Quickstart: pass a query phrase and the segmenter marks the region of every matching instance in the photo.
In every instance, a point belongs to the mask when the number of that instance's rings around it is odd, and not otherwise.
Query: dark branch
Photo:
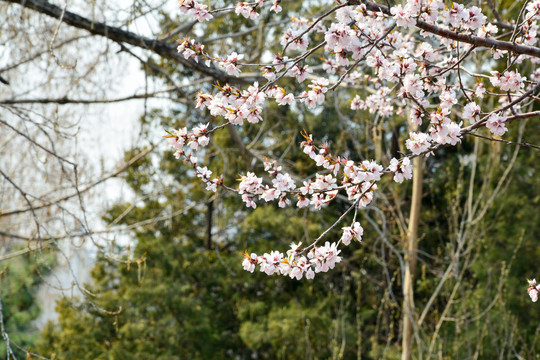
[[[100,22],[96,22],[66,10],[63,16],[63,22],[77,28],[86,30],[95,35],[103,36],[113,41],[120,43],[128,44],[149,50],[161,56],[172,59],[183,65],[196,71],[209,76],[223,83],[249,83],[248,80],[228,75],[224,72],[214,67],[208,67],[202,63],[198,63],[191,59],[185,59],[182,55],[177,52],[177,48],[173,44],[155,39],[151,39],[113,26],[110,26]],[[0,0],[6,2],[19,4],[25,7],[57,19],[62,18],[62,8],[43,0]]]
[[[25,99],[14,99],[0,100],[0,105],[34,104],[56,104],[60,105],[71,104],[102,104],[115,103],[127,101],[132,100],[136,100],[152,98],[159,94],[164,92],[159,90],[159,92],[144,94],[137,94],[129,96],[119,98],[109,99],[74,99],[66,97],[58,98],[47,98]],[[175,88],[169,91],[170,92],[178,90]]]
[[[488,137],[473,133],[469,133],[466,135],[471,135],[480,138],[492,141],[500,142],[505,143],[511,145],[515,145],[524,147],[528,147],[538,149],[540,149],[540,146],[528,143],[518,142],[514,142],[502,139],[492,138],[493,137]]]
[[[483,38],[471,35],[457,33],[453,31],[441,28],[435,25],[429,24],[421,20],[417,20],[416,27],[433,34],[446,38],[466,43],[480,47],[494,48],[500,50],[506,50],[518,54],[528,55],[540,58],[540,49],[536,47],[521,45],[510,42],[496,40],[492,38]],[[347,4],[356,5],[365,4],[367,9],[371,11],[384,13],[385,15],[392,16],[388,7],[367,1],[357,0],[349,0]]]

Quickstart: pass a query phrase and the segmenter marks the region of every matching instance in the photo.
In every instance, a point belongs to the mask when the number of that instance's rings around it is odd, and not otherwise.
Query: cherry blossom
[[[468,19],[465,24],[464,24],[466,28],[473,30],[479,29],[481,27],[486,23],[486,16],[482,14],[482,13],[481,9],[475,6],[473,6],[468,10],[469,14],[468,15]]]
[[[392,158],[390,163],[389,170],[394,172],[394,181],[398,183],[402,183],[404,179],[412,179],[412,171],[413,167],[408,157],[404,157],[401,162],[397,158]]]
[[[396,21],[397,25],[403,27],[408,28],[412,28],[416,23],[415,15],[412,8],[408,5],[404,8],[400,5],[396,5],[390,9],[391,13]]]
[[[425,133],[419,133],[413,132],[409,134],[410,138],[406,140],[406,146],[413,154],[418,155],[426,151],[430,148],[431,144],[431,139],[429,135]]]
[[[528,289],[528,293],[532,301],[533,302],[537,302],[539,294],[540,294],[540,284],[536,284],[536,280],[534,279],[532,280],[528,280],[529,287]]]
[[[497,113],[492,113],[488,118],[486,122],[486,126],[491,132],[493,134],[497,136],[501,136],[505,134],[508,130],[505,125],[506,117],[498,115]]]
[[[250,255],[246,253],[242,265],[243,265],[243,269],[252,273],[253,273],[255,269],[255,265],[259,264],[259,260],[255,252]]]
[[[475,102],[471,102],[466,105],[465,105],[463,113],[463,118],[467,119],[472,123],[479,121],[480,117],[481,109],[479,105],[478,106]]]
[[[341,262],[342,258],[339,255],[341,251],[337,247],[337,243],[326,242],[323,246],[318,247],[314,247],[308,252],[307,257],[299,254],[301,243],[297,244],[291,244],[291,249],[287,251],[287,257],[277,250],[266,253],[259,257],[256,253],[249,254],[245,253],[242,265],[245,271],[254,272],[256,265],[260,265],[260,271],[270,275],[278,274],[288,276],[293,279],[300,280],[305,275],[307,279],[313,279],[316,273],[325,272],[334,268],[337,263]],[[361,228],[355,227],[359,231],[357,236],[361,236]]]
[[[279,30],[281,50],[277,55],[266,52],[259,64],[242,63],[242,59],[250,57],[233,51],[223,56],[216,55],[199,42],[188,38],[181,40],[177,48],[184,60],[198,62],[237,79],[248,66],[247,74],[260,70],[253,78],[262,83],[244,78],[235,85],[214,83],[215,90],[197,94],[195,106],[202,114],[214,117],[212,123],[196,125],[191,131],[186,127],[171,131],[166,135],[176,157],[191,166],[208,191],[230,191],[240,195],[246,207],[255,208],[258,203],[274,202],[280,207],[289,207],[294,199],[298,208],[318,210],[331,205],[338,195],[345,195],[355,213],[351,226],[343,226],[340,241],[321,244],[320,238],[302,248],[300,244],[292,244],[285,257],[278,249],[260,256],[246,253],[242,265],[246,271],[253,272],[257,266],[267,275],[277,274],[296,279],[313,279],[316,274],[330,270],[341,261],[339,246],[362,240],[363,229],[356,219],[356,213],[374,201],[380,179],[390,173],[397,184],[412,178],[412,156],[431,156],[442,146],[455,146],[471,133],[484,126],[495,136],[505,135],[511,117],[521,113],[521,102],[534,94],[534,82],[540,81],[540,70],[525,77],[523,70],[540,62],[529,50],[517,46],[536,44],[540,15],[540,0],[529,1],[519,22],[506,24],[520,27],[509,42],[495,36],[499,31],[490,14],[477,7],[453,2],[447,5],[439,0],[409,0],[389,8],[367,2],[349,7],[343,2],[316,20],[300,16],[291,17],[289,23]],[[317,114],[333,92],[345,87],[355,116],[375,119],[386,126],[386,121],[402,118],[409,122],[405,146],[408,151],[401,159],[392,158],[387,168],[370,159],[355,160],[351,154],[332,154],[331,144],[317,142],[304,130],[300,148],[319,170],[308,179],[298,179],[286,172],[277,160],[265,157],[263,177],[253,170],[241,175],[237,186],[224,184],[222,175],[212,178],[213,172],[198,162],[197,153],[209,144],[213,133],[227,126],[253,124],[273,120],[264,118],[264,109],[270,100],[281,106],[289,106],[295,111]],[[234,7],[225,9],[256,23],[283,10],[279,0],[268,2],[259,0],[252,2],[235,2]],[[200,22],[212,20],[214,11],[194,0],[179,0],[180,12]],[[477,66],[466,58],[482,51],[490,57],[490,62]],[[532,279],[528,293],[535,302],[540,288]],[[489,104],[497,104],[485,115],[481,110]],[[501,73],[495,70],[503,62],[506,69]],[[355,92],[359,84],[369,91]],[[462,118],[473,125],[464,128]]]
[[[200,22],[207,21],[214,17],[208,12],[206,5],[202,5],[197,2],[193,0],[179,0],[179,7],[180,11],[187,14],[191,16]]]
[[[237,66],[237,62],[242,59],[244,55],[240,53],[240,55],[235,52],[234,52],[230,55],[229,55],[227,59],[222,62],[222,65],[227,73],[234,76],[239,76],[240,72],[240,70]]]
[[[360,242],[362,239],[363,231],[364,231],[362,227],[359,222],[354,222],[354,224],[350,227],[344,227],[342,228],[343,232],[341,239],[340,239],[343,244],[347,246],[350,244],[351,240],[355,239],[356,240]]]
[[[271,10],[275,12],[276,13],[278,13],[282,11],[282,7],[279,5],[279,1],[278,0],[274,0],[272,5]]]
[[[498,33],[498,28],[497,26],[490,23],[484,26],[482,26],[478,29],[477,36],[483,38],[491,37],[493,35]]]
[[[501,75],[498,71],[492,71],[491,74],[490,80],[493,85],[499,87],[503,91],[517,91],[524,87],[523,79],[520,74],[516,71],[512,72],[513,71],[508,71]]]
[[[422,98],[424,95],[423,86],[421,82],[420,81],[420,76],[417,74],[407,74],[404,79],[403,82],[403,90],[408,94],[416,98]]]
[[[253,20],[257,20],[259,16],[254,6],[250,4],[242,2],[240,2],[236,4],[235,12],[237,15],[241,15],[246,18]]]

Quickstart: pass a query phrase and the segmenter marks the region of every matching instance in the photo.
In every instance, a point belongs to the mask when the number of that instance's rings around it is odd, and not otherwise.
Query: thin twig
[[[466,135],[471,135],[476,137],[485,139],[487,140],[500,142],[505,143],[511,145],[515,145],[519,146],[535,148],[536,149],[540,149],[540,146],[528,143],[518,142],[514,142],[502,139],[493,138],[484,136],[474,133],[470,133]]]

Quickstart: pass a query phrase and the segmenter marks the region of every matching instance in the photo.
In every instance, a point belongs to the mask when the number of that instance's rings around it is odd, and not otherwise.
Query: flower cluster
[[[198,43],[193,39],[186,38],[178,43],[177,52],[184,54],[183,55],[186,60],[193,57],[196,62],[198,62],[200,56],[204,54],[204,45]]]
[[[243,88],[217,84],[215,93],[198,93],[195,107],[205,110],[219,122],[220,118],[226,120],[209,131],[208,125],[199,125],[190,132],[185,128],[173,131],[168,137],[177,157],[189,162],[209,190],[214,191],[223,183],[222,177],[212,178],[212,172],[198,164],[193,152],[209,144],[210,133],[225,126],[262,122],[265,102],[271,99],[281,106],[294,105],[293,110],[300,108],[316,112],[327,99],[328,93],[343,85],[354,89],[359,83],[369,89],[368,95],[352,94],[351,110],[363,110],[382,122],[389,117],[407,117],[414,127],[404,145],[414,156],[429,155],[442,146],[457,145],[466,134],[483,125],[497,137],[506,134],[511,110],[519,113],[519,104],[507,105],[532,87],[532,81],[540,81],[540,72],[535,72],[529,80],[518,71],[521,61],[539,62],[532,57],[496,47],[488,50],[496,61],[506,56],[510,65],[503,73],[487,70],[487,65],[470,71],[475,62],[462,61],[473,52],[482,51],[470,41],[480,36],[496,43],[497,26],[489,23],[479,7],[452,3],[448,7],[440,0],[407,0],[384,11],[372,11],[369,4],[354,6],[338,6],[318,20],[292,16],[288,25],[281,33],[282,52],[272,57],[266,52],[262,65],[242,63],[249,57],[235,52],[222,56],[210,55],[202,44],[190,39],[179,41],[178,50],[185,59],[202,60],[209,66],[213,64],[230,77],[240,77],[245,66],[257,66],[266,84],[253,83]],[[413,177],[410,157],[392,158],[386,170],[381,164],[368,160],[356,162],[345,157],[332,155],[327,144],[315,145],[311,135],[305,133],[300,148],[322,171],[302,182],[285,171],[276,160],[264,160],[264,169],[269,176],[260,177],[253,171],[240,176],[238,188],[222,187],[240,194],[247,207],[255,208],[258,202],[277,201],[280,207],[287,207],[295,198],[297,208],[309,207],[316,210],[328,205],[343,191],[356,208],[367,207],[372,201],[379,181],[384,174],[391,172],[396,183]],[[261,256],[245,254],[244,269],[253,272],[257,264],[266,275],[277,273],[295,278],[313,278],[315,273],[327,271],[340,261],[338,246],[342,243],[347,246],[353,239],[361,240],[363,229],[355,220],[351,226],[342,228],[343,234],[339,242],[317,247],[313,244],[302,250],[295,243],[285,256],[276,250]],[[520,31],[512,35],[514,44],[536,45],[540,8],[540,0],[528,2],[520,23]],[[236,14],[257,22],[269,2],[255,0],[251,2],[237,2],[233,9]],[[198,21],[208,21],[212,16],[205,6],[194,0],[179,0],[180,10]],[[500,108],[483,114],[480,100],[487,96],[498,96]],[[286,88],[279,80],[287,76],[296,80],[298,87]],[[320,63],[305,60],[316,51],[323,52]],[[274,0],[269,11],[281,12],[280,0]],[[419,27],[426,30],[426,24],[438,31],[411,32],[410,28]],[[456,41],[456,36],[446,36],[450,31],[468,41]],[[461,118],[468,120],[473,126],[463,128]],[[310,45],[310,41],[325,39],[316,45]],[[489,79],[492,86],[487,88],[483,79]]]
[[[312,89],[307,92],[304,92],[301,96],[303,97],[301,101],[305,103],[309,108],[315,108],[319,104],[323,103],[325,99],[325,94],[328,90],[327,86],[329,85],[329,80],[324,78],[320,78],[313,81],[308,87]]]
[[[301,243],[295,244],[291,244],[291,248],[287,252],[285,257],[283,253],[276,251],[272,251],[261,256],[254,253],[251,254],[245,253],[243,263],[243,269],[253,273],[258,264],[261,271],[268,275],[278,274],[299,280],[304,276],[308,279],[313,279],[317,273],[326,272],[334,268],[343,258],[338,255],[342,252],[338,248],[338,243],[333,243],[327,242],[322,246],[314,246],[308,251],[307,256],[301,255]],[[350,232],[350,228],[344,228],[344,234],[341,241],[347,246],[353,237],[360,241],[361,237],[363,231],[359,223],[355,223],[352,235],[345,235],[345,231]],[[350,238],[346,244],[342,239],[346,236]]]
[[[404,157],[401,162],[397,158],[392,158],[390,163],[389,170],[394,172],[394,180],[398,183],[402,183],[404,179],[412,179],[412,173],[413,167],[408,157]]]
[[[170,145],[175,151],[174,155],[177,159],[181,158],[195,169],[196,176],[200,178],[202,182],[206,184],[206,190],[215,192],[217,191],[217,187],[223,184],[223,177],[211,178],[212,172],[206,167],[198,166],[198,158],[191,153],[187,152],[186,146],[193,151],[197,150],[199,147],[206,147],[209,143],[211,131],[208,128],[209,124],[201,124],[193,128],[192,132],[188,132],[186,127],[176,130],[174,130],[165,136],[168,140]]]
[[[508,71],[502,74],[496,71],[492,71],[491,74],[490,80],[493,85],[500,88],[503,91],[517,91],[524,87],[524,78],[516,71],[512,72]]]
[[[206,5],[200,5],[197,1],[193,0],[179,0],[179,8],[181,12],[186,14],[190,16],[200,22],[207,21],[214,17],[208,12]]]
[[[364,231],[362,227],[359,222],[354,222],[353,226],[347,227],[343,227],[343,232],[342,236],[340,240],[344,245],[348,246],[353,239],[354,239],[360,242],[362,239],[363,231]]]
[[[247,19],[256,20],[258,19],[259,15],[256,10],[256,7],[264,2],[264,0],[258,0],[257,2],[253,4],[249,4],[244,2],[238,2],[236,5],[235,12],[237,15],[241,15]]]
[[[251,123],[257,123],[262,120],[262,105],[266,98],[266,94],[260,91],[257,83],[253,83],[247,90],[241,91],[239,89],[226,85],[220,88],[220,92],[214,96],[207,94],[198,94],[197,107],[203,109],[208,108],[212,116],[224,116],[231,124],[242,125],[244,120],[246,120]],[[228,65],[234,66],[231,61]]]
[[[450,112],[447,107],[441,107],[439,110],[430,114],[430,120],[431,126],[429,129],[430,134],[433,141],[439,144],[443,145],[447,144],[454,145],[461,141],[461,127],[462,123],[458,124],[450,120],[448,116]]]
[[[231,75],[238,77],[240,74],[240,70],[237,66],[237,62],[243,58],[244,56],[245,55],[241,54],[240,55],[235,52],[231,53],[226,59],[221,62],[221,65],[228,74]]]
[[[468,119],[472,123],[479,121],[480,117],[481,109],[479,105],[478,105],[474,102],[470,102],[464,107],[463,116],[464,118]]]
[[[406,148],[416,155],[419,155],[426,152],[430,149],[431,145],[431,139],[429,135],[425,133],[418,132],[412,132],[408,135],[411,136],[406,141]]]
[[[515,40],[521,43],[528,45],[535,45],[538,40],[538,32],[539,26],[538,21],[540,21],[540,0],[536,0],[528,3],[526,7],[526,13],[524,17],[525,21],[523,23],[520,28],[521,37]]]
[[[378,89],[376,94],[371,95],[367,97],[365,101],[362,101],[358,94],[351,102],[351,110],[369,110],[370,113],[377,113],[383,116],[390,116],[394,112],[394,108],[388,95],[392,92],[388,87],[383,87]]]
[[[476,30],[481,28],[486,22],[486,16],[483,15],[481,9],[475,6],[467,8],[461,4],[453,3],[450,8],[445,7],[443,1],[412,0],[408,0],[404,7],[400,4],[391,8],[390,11],[398,26],[407,28],[411,28],[415,26],[418,18],[430,24],[434,24],[439,20],[451,28],[471,30]]]
[[[208,124],[200,124],[194,128],[193,128],[192,132],[188,132],[186,127],[173,131],[169,136],[165,136],[169,139],[169,144],[176,150],[174,156],[177,158],[184,154],[184,148],[186,145],[193,150],[197,150],[200,144],[200,146],[204,147],[208,145],[210,139],[209,137]]]

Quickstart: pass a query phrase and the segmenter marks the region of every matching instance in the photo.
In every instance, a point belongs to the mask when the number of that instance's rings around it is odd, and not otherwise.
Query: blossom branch
[[[529,55],[535,57],[540,58],[540,48],[512,43],[513,42],[500,41],[489,38],[483,38],[471,35],[457,33],[428,23],[422,20],[418,20],[415,26],[427,32],[446,38],[470,44],[479,47],[494,48],[500,50],[505,50],[513,52],[517,54]],[[358,5],[365,4],[367,9],[376,12],[381,12],[386,15],[391,15],[389,8],[383,5],[367,1],[359,0],[349,0],[348,5]]]
[[[468,133],[468,135],[471,135],[476,137],[485,139],[491,141],[501,142],[506,144],[527,147],[535,148],[536,149],[540,149],[540,146],[532,144],[521,142],[514,142],[502,139],[492,138],[493,137],[488,137],[473,133]]]

